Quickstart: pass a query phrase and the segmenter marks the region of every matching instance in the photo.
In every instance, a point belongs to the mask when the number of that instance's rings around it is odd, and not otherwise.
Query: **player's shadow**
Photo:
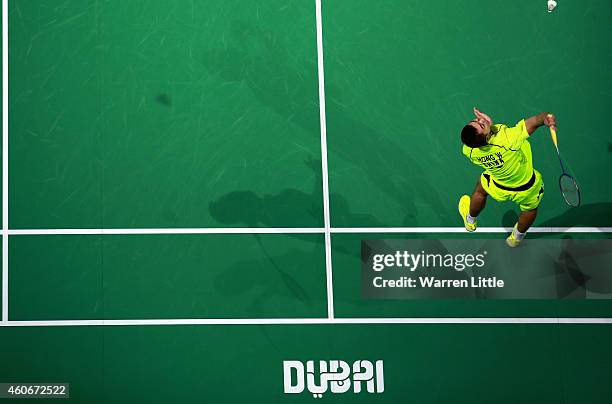
[[[253,191],[243,190],[233,191],[223,195],[209,204],[209,212],[212,218],[221,224],[228,226],[263,227],[323,227],[323,205],[321,163],[316,159],[309,159],[305,163],[313,172],[312,192],[308,193],[294,188],[284,189],[275,194],[267,194],[259,195]],[[339,227],[349,227],[357,223],[367,227],[380,227],[384,226],[372,215],[351,212],[348,201],[343,197],[335,193],[330,193],[330,203],[333,207],[334,226]],[[310,242],[323,243],[323,238],[306,234],[291,234],[292,237],[300,238]],[[351,253],[340,249],[339,252]]]
[[[317,68],[315,59],[296,59],[295,54],[287,51],[290,47],[286,40],[269,29],[238,20],[232,22],[226,46],[208,50],[203,53],[202,61],[209,72],[227,81],[239,82],[248,86],[258,101],[289,121],[318,137],[320,132],[317,90]],[[345,99],[337,87],[327,83],[327,103],[326,108],[327,120],[328,150],[332,162],[339,162],[338,158],[348,162],[364,173],[365,178],[353,178],[357,182],[366,183],[372,192],[377,192],[401,206],[404,226],[418,226],[419,205],[430,206],[437,213],[440,225],[452,219],[439,194],[440,188],[433,186],[432,181],[416,159],[388,137],[354,118],[337,99]],[[406,148],[411,137],[419,138],[419,133],[406,133]],[[367,226],[362,222],[353,222],[352,226]]]
[[[224,225],[243,227],[322,227],[323,211],[319,200],[315,200],[308,194],[300,190],[289,188],[274,194],[266,194],[260,195],[252,191],[243,190],[230,192],[213,201],[209,205],[209,212],[213,219]]]
[[[305,162],[314,171],[313,190],[310,194],[297,189],[285,189],[276,194],[259,195],[252,191],[234,191],[224,195],[209,204],[210,215],[221,224],[229,226],[264,227],[307,227],[304,223],[312,223],[317,227],[323,227],[322,189],[321,162],[313,158]],[[296,261],[288,261],[285,255],[278,257],[269,253],[258,234],[253,234],[268,262],[267,268],[271,268],[275,271],[287,290],[291,291],[293,296],[304,303],[309,301],[308,294],[301,286],[299,282],[288,272],[285,265],[289,262],[291,268]],[[347,200],[332,193],[329,198],[334,204],[339,225],[354,223],[358,221],[372,227],[381,227],[380,223],[371,215],[351,213]],[[320,245],[325,241],[322,235],[314,236],[310,234],[291,234],[287,236]],[[350,251],[342,247],[336,246],[332,243],[334,251],[352,255],[359,255],[359,251]],[[264,292],[254,306],[254,310],[259,309],[268,293]],[[324,251],[320,247],[307,255],[320,254]],[[298,253],[293,252],[289,254],[296,260],[301,260]],[[228,277],[234,276],[230,267]]]
[[[311,158],[304,163],[313,170],[313,191],[309,193],[293,188],[284,189],[275,194],[266,194],[260,195],[250,190],[239,190],[230,192],[209,203],[209,212],[212,218],[225,226],[266,227],[323,227],[322,184],[322,176],[317,168],[317,161]],[[309,240],[314,240],[310,236],[301,236]],[[322,242],[318,238],[315,242]],[[300,238],[300,233],[295,235]]]
[[[240,227],[323,227],[323,219],[322,198],[315,199],[310,195],[300,190],[289,188],[274,194],[267,194],[259,195],[252,191],[232,191],[211,202],[209,206],[210,215],[218,222],[225,225]],[[367,214],[352,213],[346,199],[336,194],[330,194],[330,202],[334,207],[334,222],[337,227],[348,227],[358,222],[365,227],[383,227],[382,223],[376,220],[374,216]]]
[[[514,210],[510,209],[506,211],[502,217],[502,222],[501,220],[502,227],[508,228],[512,228],[514,226],[518,219],[518,213]]]

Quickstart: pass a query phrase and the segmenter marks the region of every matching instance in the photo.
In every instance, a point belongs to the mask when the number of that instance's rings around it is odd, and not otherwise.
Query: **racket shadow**
[[[537,218],[534,226],[541,227],[577,227],[581,226],[588,227],[593,227],[598,229],[606,227],[612,227],[612,203],[606,202],[601,203],[581,204],[580,209],[568,208],[564,213],[541,222]],[[503,214],[501,221],[501,226],[507,228],[512,228],[519,218],[516,210],[510,209]],[[534,239],[546,237],[547,233],[530,233],[528,237]]]
[[[580,299],[588,298],[589,292],[601,295],[609,295],[612,291],[612,276],[608,270],[601,266],[594,270],[592,268],[586,270],[581,266],[580,261],[596,259],[602,260],[602,257],[609,256],[610,252],[607,243],[606,245],[588,240],[573,239],[570,235],[564,235],[561,250],[555,262],[555,275],[557,286],[558,298],[576,298]]]
[[[541,227],[560,227],[579,226],[600,228],[607,227],[612,227],[612,203],[608,202],[601,202],[603,203],[582,204],[579,209],[569,208],[562,214],[541,222],[536,221],[536,226]],[[528,237],[533,238],[545,236],[543,233],[533,233]]]

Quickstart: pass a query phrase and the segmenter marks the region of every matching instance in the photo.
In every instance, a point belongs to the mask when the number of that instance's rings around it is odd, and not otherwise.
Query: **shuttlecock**
[[[548,0],[547,7],[549,13],[553,11],[556,7],[557,5],[557,1],[553,0]]]

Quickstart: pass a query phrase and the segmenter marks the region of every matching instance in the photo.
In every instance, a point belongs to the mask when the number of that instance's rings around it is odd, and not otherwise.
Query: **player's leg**
[[[538,208],[544,193],[544,184],[540,173],[535,171],[536,177],[536,181],[532,188],[526,191],[520,192],[513,197],[513,201],[519,204],[521,211],[518,222],[515,225],[511,233],[506,240],[507,244],[511,247],[517,247],[524,238],[528,229],[532,226],[537,216]]]
[[[479,176],[473,193],[470,199],[469,211],[469,215],[476,219],[479,214],[485,207],[487,199],[488,194],[482,186],[480,176]]]
[[[528,229],[532,226],[535,220],[537,215],[538,209],[534,209],[527,211],[522,211],[520,215],[518,220],[517,227],[518,232],[522,233],[526,233]]]
[[[515,225],[511,233],[506,240],[507,244],[511,247],[517,247],[525,237],[527,230],[531,227],[535,220],[537,215],[537,208],[530,210],[522,211],[519,217],[518,221]]]
[[[472,232],[476,230],[477,226],[477,216],[485,207],[488,194],[482,185],[480,177],[479,177],[473,193],[471,197],[467,195],[463,195],[460,199],[458,208],[466,230]]]

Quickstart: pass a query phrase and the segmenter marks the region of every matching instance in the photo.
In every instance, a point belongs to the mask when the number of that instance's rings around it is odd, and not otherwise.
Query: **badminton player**
[[[471,196],[463,195],[459,202],[459,211],[467,231],[472,232],[477,229],[477,217],[484,208],[489,195],[498,201],[512,201],[518,205],[521,211],[518,220],[506,241],[510,247],[517,247],[524,238],[527,231],[534,222],[544,193],[544,186],[541,174],[533,168],[531,147],[528,140],[530,135],[543,125],[556,129],[556,118],[547,111],[520,121],[512,128],[504,124],[494,124],[489,116],[474,108],[475,119],[469,122],[461,131],[461,138],[463,145],[463,154],[473,163],[483,168],[484,172],[479,177],[474,191]]]

